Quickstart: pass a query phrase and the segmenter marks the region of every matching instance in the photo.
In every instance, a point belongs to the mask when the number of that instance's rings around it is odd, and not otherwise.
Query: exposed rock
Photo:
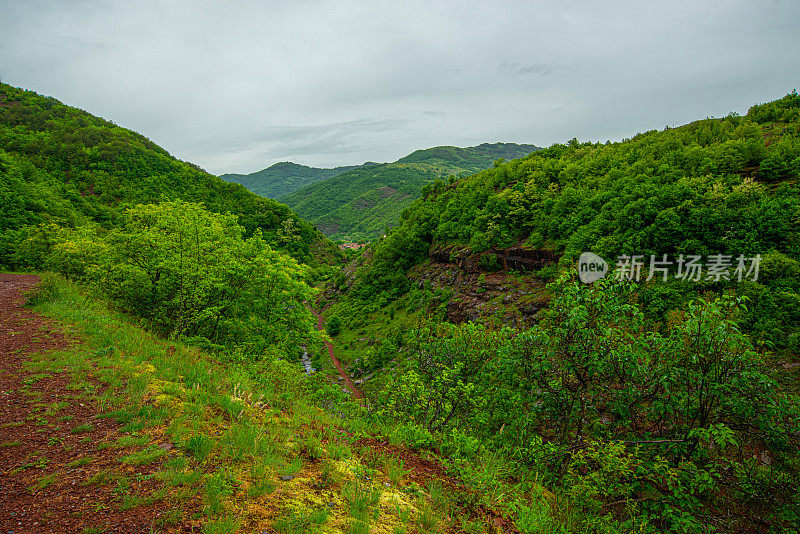
[[[466,247],[455,245],[433,245],[429,252],[430,261],[413,268],[409,276],[422,288],[427,281],[434,289],[448,288],[455,292],[446,307],[448,320],[455,323],[484,320],[493,316],[504,324],[521,327],[529,326],[538,321],[537,316],[548,300],[544,287],[546,282],[532,273],[558,261],[558,257],[552,251],[527,249],[521,246],[475,254]],[[487,271],[486,265],[496,267],[495,271]]]

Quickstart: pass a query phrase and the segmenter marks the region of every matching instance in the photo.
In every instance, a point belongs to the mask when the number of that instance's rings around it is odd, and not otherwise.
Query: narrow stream
[[[312,365],[311,359],[305,346],[303,346],[303,354],[301,358],[301,361],[305,370],[306,374],[310,374],[316,371],[315,370]]]

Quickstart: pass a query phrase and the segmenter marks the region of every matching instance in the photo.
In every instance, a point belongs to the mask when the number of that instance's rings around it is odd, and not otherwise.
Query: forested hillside
[[[376,165],[372,163],[366,162],[361,166],[343,166],[332,168],[315,168],[288,162],[281,162],[259,171],[248,174],[224,174],[219,176],[224,180],[237,183],[246,187],[251,191],[266,198],[277,199],[320,181],[328,179],[358,167]]]
[[[705,119],[679,127],[643,133],[616,143],[569,142],[452,182],[437,181],[406,210],[394,230],[353,261],[325,292],[340,351],[381,413],[409,422],[419,442],[437,441],[457,458],[488,462],[494,471],[513,478],[518,469],[546,485],[562,514],[552,522],[521,513],[516,524],[525,532],[789,532],[799,528],[800,438],[798,403],[800,349],[800,97],[794,92],[779,100],[751,107],[747,115]],[[579,257],[589,251],[609,262],[608,276],[591,284],[579,281]],[[476,451],[497,451],[507,463]],[[498,487],[485,480],[487,493]]]
[[[720,290],[729,286],[752,299],[747,324],[763,339],[780,347],[800,348],[798,274],[800,270],[800,191],[797,181],[800,170],[799,99],[795,92],[780,100],[751,108],[747,115],[701,120],[681,127],[643,133],[618,143],[593,143],[574,140],[450,183],[437,181],[425,197],[415,202],[405,213],[396,230],[375,246],[374,259],[364,271],[355,291],[365,297],[387,290],[396,294],[408,284],[405,273],[437,249],[443,260],[480,256],[486,271],[500,264],[497,255],[513,247],[530,257],[552,258],[562,267],[573,265],[583,251],[593,251],[614,265],[620,255],[642,255],[647,271],[651,256],[672,258],[721,254],[735,258],[762,256],[758,281],[732,284],[706,279],[705,272],[698,283],[675,279],[663,285],[648,284],[641,290],[653,309],[663,313],[691,295],[706,290]],[[555,266],[540,273],[546,278],[555,274]],[[526,271],[536,270],[535,262],[527,264]]]
[[[104,507],[150,515],[153,530],[200,528],[206,532],[266,531],[441,533],[796,532],[800,524],[800,98],[796,93],[730,116],[640,134],[613,144],[570,141],[506,162],[519,147],[488,145],[465,150],[448,147],[419,151],[395,163],[355,169],[313,186],[331,192],[329,207],[312,194],[303,205],[322,221],[328,208],[367,237],[395,213],[399,223],[342,267],[308,268],[316,253],[339,258],[317,230],[284,207],[175,159],[140,135],[33,93],[2,86],[0,105],[0,265],[45,271],[29,300],[40,312],[67,321],[63,331],[78,338],[62,352],[34,355],[44,320],[21,308],[23,286],[32,287],[37,276],[4,275],[0,300],[7,350],[6,409],[16,417],[2,445],[18,496],[94,493],[92,514],[68,519],[90,530],[89,518],[110,518]],[[98,435],[105,419],[119,435],[97,445],[91,455],[112,447],[129,453],[100,467],[89,457],[64,460],[71,434]],[[581,257],[590,252],[611,266],[605,278],[584,284]],[[70,429],[55,413],[67,406],[88,421]],[[44,457],[42,440],[25,422],[35,419],[50,437]],[[342,383],[368,398],[363,405],[350,398]],[[55,392],[63,402],[41,403],[38,397]],[[78,490],[70,468],[83,473]]]
[[[329,237],[339,239],[368,241],[381,235],[396,222],[400,214],[413,200],[421,195],[424,187],[438,179],[446,179],[449,175],[468,174],[490,167],[497,159],[512,159],[527,155],[539,148],[532,145],[519,145],[511,143],[496,143],[464,148],[446,146],[417,151],[393,163],[358,168],[308,187],[281,198],[301,216],[314,223]]]
[[[143,136],[85,112],[65,105],[53,98],[0,83],[0,212],[0,263],[20,267],[38,265],[49,244],[48,225],[75,227],[92,221],[107,229],[120,225],[125,207],[168,199],[201,202],[212,212],[237,214],[248,236],[259,228],[267,241],[301,259],[310,261],[312,251],[336,254],[316,228],[295,215],[287,206],[255,195],[242,186],[226,182],[189,163],[179,161]]]

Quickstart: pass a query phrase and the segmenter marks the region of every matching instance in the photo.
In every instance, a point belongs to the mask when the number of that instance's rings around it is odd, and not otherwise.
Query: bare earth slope
[[[119,503],[121,499],[135,495],[146,495],[154,481],[148,478],[150,466],[120,466],[120,459],[125,452],[117,448],[100,446],[116,439],[119,425],[111,419],[96,417],[99,410],[88,394],[100,386],[89,376],[77,389],[65,368],[61,373],[38,373],[30,368],[31,355],[66,348],[71,341],[61,328],[24,306],[24,292],[37,284],[38,276],[0,274],[0,497],[0,533],[57,533],[98,532],[133,533],[149,532],[158,521],[160,506],[156,503],[125,510]],[[127,469],[136,481],[121,494],[99,482],[121,469]]]

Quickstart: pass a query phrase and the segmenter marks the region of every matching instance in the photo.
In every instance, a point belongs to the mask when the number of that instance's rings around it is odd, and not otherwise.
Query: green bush
[[[159,332],[176,338],[195,339],[204,346],[236,345],[239,353],[248,357],[255,357],[276,346],[292,350],[300,344],[314,344],[319,342],[312,316],[303,303],[310,299],[312,291],[307,282],[308,269],[289,257],[272,249],[258,231],[248,239],[236,215],[221,215],[207,211],[202,205],[176,201],[136,206],[125,211],[122,226],[106,233],[82,228],[75,231],[63,231],[51,248],[48,265],[68,275],[93,282],[124,310],[144,318]]]
[[[341,319],[337,316],[332,316],[328,321],[326,325],[326,332],[332,337],[337,335],[340,333],[342,326]]]
[[[40,282],[33,288],[26,292],[27,304],[31,306],[51,301],[57,299],[60,293],[60,287],[65,281],[61,275],[48,271],[40,274]]]

